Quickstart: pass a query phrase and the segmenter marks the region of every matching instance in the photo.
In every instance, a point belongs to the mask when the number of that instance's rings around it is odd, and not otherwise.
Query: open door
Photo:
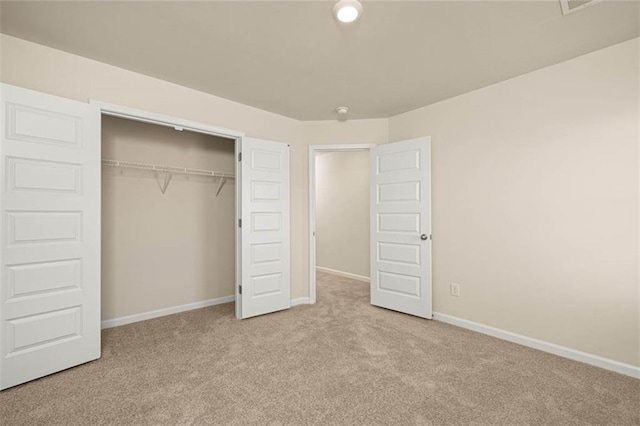
[[[416,139],[377,146],[371,149],[371,174],[370,178],[371,192],[371,304],[424,318],[432,318],[431,271],[431,218],[430,185],[430,137]]]
[[[2,170],[0,174],[2,225],[0,289],[0,388],[5,389],[100,357],[100,131],[99,112],[86,104],[3,84],[1,88],[2,132],[0,146]]]
[[[238,155],[240,176],[239,197],[239,234],[240,274],[236,298],[240,303],[236,310],[236,316],[242,319],[290,308],[290,241],[289,148],[287,144],[243,137]]]

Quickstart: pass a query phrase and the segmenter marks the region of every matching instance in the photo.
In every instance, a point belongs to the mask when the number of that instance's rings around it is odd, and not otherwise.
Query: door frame
[[[377,144],[336,144],[332,145],[309,145],[309,185],[308,189],[309,193],[309,290],[309,303],[312,304],[316,303],[316,239],[315,235],[316,227],[316,154],[323,152],[346,152],[369,151]]]
[[[241,168],[237,160],[240,152],[242,139],[245,135],[244,132],[213,126],[198,122],[123,106],[100,101],[91,98],[88,103],[97,110],[101,118],[103,115],[126,119],[139,122],[173,128],[178,131],[184,130],[233,140],[235,148],[235,171],[236,187],[235,224],[241,216],[241,185],[237,184],[241,181]],[[237,319],[241,318],[242,307],[239,292],[239,285],[242,279],[241,273],[242,269],[241,247],[241,234],[236,227],[236,267],[235,300],[235,314]],[[100,216],[100,226],[103,221]],[[101,119],[97,121],[101,125]]]

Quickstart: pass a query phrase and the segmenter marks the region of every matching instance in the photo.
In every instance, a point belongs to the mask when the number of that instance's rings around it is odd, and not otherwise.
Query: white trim
[[[445,314],[434,312],[433,319],[439,321],[487,335],[532,348],[576,361],[588,364],[635,378],[640,379],[640,367],[634,366],[569,348],[525,336],[489,326],[470,321]]]
[[[235,219],[234,224],[236,236],[235,239],[236,252],[235,257],[235,291],[234,289],[236,303],[235,306],[235,319],[242,320],[242,298],[240,292],[242,281],[242,229],[237,226],[239,220],[242,216],[242,171],[241,162],[238,161],[241,154],[243,137],[239,137],[235,142],[234,161],[234,168],[236,180],[235,191]]]
[[[308,297],[298,297],[300,298],[292,299],[291,302],[291,307],[299,305],[308,304],[310,304],[310,301]]]
[[[308,189],[309,193],[309,303],[314,304],[316,301],[316,246],[315,242],[316,220],[316,213],[315,209],[316,201],[315,162],[315,154],[318,152],[343,152],[364,151],[371,150],[377,144],[344,144],[340,145],[309,145],[309,161],[308,165],[309,173],[309,185]]]
[[[235,300],[235,295],[231,295],[197,302],[155,310],[137,314],[102,321],[101,326],[102,329],[110,328],[133,323],[178,313],[212,306],[232,302]]]
[[[313,145],[309,146],[310,151],[325,152],[340,152],[347,151],[345,152],[364,151],[369,150],[377,145],[375,144],[336,144],[332,145]]]
[[[351,273],[332,269],[318,266],[316,268],[317,271],[331,274],[352,279],[369,283],[371,278],[368,277]]]
[[[117,117],[173,128],[177,130],[185,130],[227,138],[236,139],[243,137],[244,133],[229,129],[211,126],[201,123],[184,119],[141,110],[91,99],[89,103],[99,108],[102,114]]]

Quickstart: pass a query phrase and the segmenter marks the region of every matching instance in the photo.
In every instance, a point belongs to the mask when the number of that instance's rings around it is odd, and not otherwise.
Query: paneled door
[[[290,243],[289,148],[287,144],[243,137],[239,154],[241,182],[239,198],[241,199],[239,217],[240,237],[237,243],[240,245],[241,267],[237,297],[241,304],[236,312],[237,318],[247,318],[289,308],[290,304]]]
[[[99,113],[89,105],[3,84],[1,88],[1,126],[0,155],[2,170],[0,174],[2,226],[0,288],[0,388],[5,389],[100,357],[100,130]]]
[[[371,304],[424,318],[432,318],[431,271],[431,212],[430,189],[430,137],[411,140],[376,146],[371,151],[370,199],[371,209]]]

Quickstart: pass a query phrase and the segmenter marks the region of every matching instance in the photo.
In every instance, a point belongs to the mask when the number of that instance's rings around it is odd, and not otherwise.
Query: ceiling
[[[350,26],[340,25],[332,17],[333,1],[268,1],[180,2],[174,1],[110,2],[18,1],[1,3],[0,32],[169,81],[300,120],[336,119],[336,106],[350,106],[349,118],[381,118],[395,115],[476,89],[639,36],[640,4],[635,1],[605,1],[564,16],[558,0],[543,1],[363,1],[364,11],[361,20]]]

